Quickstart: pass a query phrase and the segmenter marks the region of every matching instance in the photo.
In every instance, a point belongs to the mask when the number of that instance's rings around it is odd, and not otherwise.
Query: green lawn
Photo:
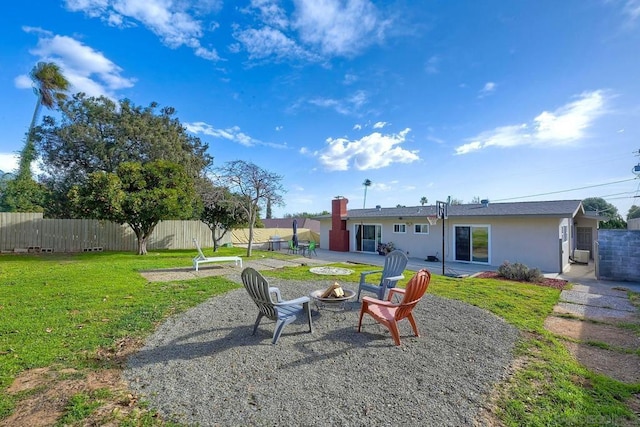
[[[111,253],[24,255],[4,255],[0,257],[0,389],[5,390],[20,373],[31,368],[48,367],[58,370],[71,367],[82,374],[118,366],[115,362],[95,356],[101,351],[112,348],[123,338],[144,338],[166,317],[185,310],[215,295],[239,286],[220,277],[162,283],[149,283],[137,272],[141,270],[174,267],[190,267],[193,251],[160,251],[143,257],[130,253]],[[559,291],[538,286],[485,279],[455,279],[434,275],[429,292],[443,297],[458,299],[491,311],[522,331],[516,354],[521,367],[511,378],[496,388],[496,413],[507,426],[570,425],[633,424],[633,415],[622,402],[640,390],[640,385],[628,386],[589,372],[576,363],[556,338],[544,330],[543,322],[558,299]],[[120,399],[106,391],[77,394],[69,400],[61,425],[78,425],[105,401]],[[121,425],[165,425],[141,406],[119,419]],[[267,276],[278,276],[286,278],[315,278],[305,266],[263,272]],[[0,421],[11,414],[22,395],[10,395],[3,392],[0,396]],[[380,268],[358,265],[350,277],[341,276],[336,280],[357,282],[360,271]],[[241,248],[220,248],[220,255],[245,255]],[[254,256],[286,256],[256,250]]]

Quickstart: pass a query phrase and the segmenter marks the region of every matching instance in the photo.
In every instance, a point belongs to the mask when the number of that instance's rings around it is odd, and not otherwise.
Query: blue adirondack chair
[[[312,322],[310,308],[310,298],[306,296],[291,300],[286,301],[282,300],[280,290],[276,287],[270,287],[267,281],[259,272],[252,268],[248,267],[243,270],[241,277],[245,288],[257,306],[259,311],[253,330],[254,336],[262,318],[266,317],[276,322],[275,330],[273,335],[272,344],[276,344],[285,326],[290,323],[296,320],[298,315],[304,314],[308,317],[309,332],[312,332]]]
[[[363,272],[361,274],[357,297],[358,301],[363,290],[375,293],[379,300],[383,300],[387,289],[395,287],[398,281],[404,278],[403,273],[408,261],[407,257],[401,250],[394,250],[385,256],[385,263],[382,270],[378,270]],[[380,281],[376,283],[367,283],[367,276],[377,273],[382,273]]]

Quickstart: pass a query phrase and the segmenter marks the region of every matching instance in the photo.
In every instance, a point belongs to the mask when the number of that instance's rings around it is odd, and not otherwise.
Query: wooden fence
[[[137,243],[135,235],[129,226],[110,222],[86,219],[44,219],[41,213],[0,213],[0,252],[55,252],[112,251],[136,251]],[[197,238],[203,247],[213,246],[210,229],[200,221],[186,221],[173,220],[161,221],[156,227],[146,244],[149,250],[162,249],[194,249],[192,238]],[[226,235],[222,243],[231,242],[231,235]]]

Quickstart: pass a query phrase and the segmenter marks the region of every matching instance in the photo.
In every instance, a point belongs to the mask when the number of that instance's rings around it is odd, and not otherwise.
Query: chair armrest
[[[389,301],[380,300],[370,297],[366,296],[362,298],[363,307],[370,305],[378,305],[388,307],[395,307],[398,305],[393,303]]]
[[[279,288],[275,287],[269,287],[269,293],[274,293],[276,296],[276,300],[278,303],[282,302],[282,299],[281,294]]]
[[[302,296],[293,300],[281,301],[273,305],[279,306],[290,305],[294,305],[308,303],[310,302],[310,298],[306,296]]]
[[[385,281],[398,281],[404,279],[404,275],[400,274],[402,275],[387,277],[386,276]]]
[[[400,294],[404,295],[406,291],[405,289],[397,288],[391,288],[387,296],[387,300],[390,301],[391,301],[394,294]]]

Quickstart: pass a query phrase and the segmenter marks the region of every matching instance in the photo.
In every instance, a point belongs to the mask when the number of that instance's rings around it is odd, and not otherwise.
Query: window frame
[[[417,223],[413,225],[413,233],[415,234],[422,235],[426,235],[430,234],[430,224],[426,223]],[[418,225],[421,229],[422,230],[418,232],[417,230],[416,232],[416,227],[418,227]],[[426,226],[426,231],[421,231],[424,230],[425,229]]]
[[[396,234],[406,234],[407,232],[407,224],[405,223],[394,223],[393,226],[393,233]],[[401,231],[400,232],[400,227],[403,230]]]

